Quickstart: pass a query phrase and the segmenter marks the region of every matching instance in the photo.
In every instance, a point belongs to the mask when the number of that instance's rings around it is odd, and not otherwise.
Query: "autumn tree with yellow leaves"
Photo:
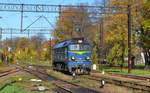
[[[98,53],[99,39],[99,24],[96,24],[92,23],[92,18],[91,20],[90,15],[87,8],[83,7],[82,8],[82,4],[81,6],[74,8],[76,7],[70,7],[62,11],[56,24],[56,27],[53,32],[54,37],[58,42],[61,41],[72,38],[80,37],[84,37],[86,39],[92,44],[93,48],[93,54],[94,56],[92,57],[93,61],[93,63],[97,63],[98,61],[98,55],[97,51]]]

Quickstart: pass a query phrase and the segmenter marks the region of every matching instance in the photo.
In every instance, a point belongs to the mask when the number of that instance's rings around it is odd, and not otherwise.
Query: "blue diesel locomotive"
[[[92,49],[91,45],[85,40],[83,39],[85,38],[71,38],[73,39],[63,41],[57,44],[53,47],[53,67],[55,70],[62,71],[66,71],[71,73],[72,75],[72,73],[81,74],[90,74],[92,63],[91,61]]]

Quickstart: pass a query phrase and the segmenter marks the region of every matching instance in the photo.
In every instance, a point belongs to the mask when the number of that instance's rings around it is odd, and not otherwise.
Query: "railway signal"
[[[76,77],[76,76],[75,72],[72,73],[73,79],[74,81]]]
[[[100,84],[101,84],[100,88],[103,88],[105,84],[105,80],[103,78],[101,81],[100,79]]]

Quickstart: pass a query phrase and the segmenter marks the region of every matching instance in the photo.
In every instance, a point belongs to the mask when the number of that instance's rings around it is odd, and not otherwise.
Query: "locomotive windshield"
[[[73,44],[69,46],[69,50],[82,51],[91,51],[91,46],[87,44]]]

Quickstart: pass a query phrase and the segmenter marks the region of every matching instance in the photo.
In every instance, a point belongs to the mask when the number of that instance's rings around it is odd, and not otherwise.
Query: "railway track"
[[[147,81],[150,82],[150,76],[146,76],[134,75],[129,75],[125,74],[127,75],[123,74],[117,74],[119,73],[115,74],[117,73],[107,72],[108,75],[121,77],[134,79]],[[53,69],[49,66],[44,66],[36,65],[32,65],[30,66],[34,66],[42,70],[43,69]],[[98,74],[102,72],[97,71],[92,71],[92,73],[97,73]]]
[[[56,91],[59,93],[74,93],[69,89],[64,87],[57,84],[53,84],[57,87],[58,90]]]
[[[105,79],[106,83],[113,84],[129,88],[137,90],[145,91],[150,92],[150,85],[145,85],[140,83],[142,82],[133,82],[133,81],[131,82],[126,80],[122,80],[110,78],[102,76],[101,77],[97,76],[93,76],[94,75],[90,76],[83,76],[83,78],[86,78],[91,80],[95,80],[99,82],[100,82],[101,79]],[[145,82],[149,81],[149,79],[150,77],[139,76],[131,75],[125,75],[112,73],[108,73],[108,75],[120,77],[132,79],[139,80],[143,80],[143,82]],[[62,90],[62,89],[68,91],[67,93],[73,93],[71,90],[63,86],[64,84],[61,86],[60,85],[62,84],[57,84],[57,85],[55,84],[58,88]],[[51,69],[50,67],[46,66],[41,66],[33,65],[36,67],[42,69]],[[98,74],[101,72],[97,72],[97,71],[95,72],[91,72],[94,73],[98,73]],[[77,93],[76,91],[75,93]],[[91,93],[90,91],[89,93]]]
[[[105,73],[112,76],[115,76],[127,78],[133,79],[142,80],[150,82],[150,76],[145,76],[135,75],[125,74],[121,74],[110,72]],[[97,74],[102,72],[99,71],[92,71],[92,73],[96,73]]]
[[[16,65],[17,68],[25,71],[36,76],[44,81],[49,81],[53,82],[54,85],[58,88],[57,91],[59,93],[105,93],[94,89],[93,89],[86,87],[85,87],[71,83],[71,82],[56,78],[56,77],[50,75],[45,73],[46,72],[42,72],[38,70],[32,69],[27,66],[24,67]]]
[[[8,70],[0,73],[0,78],[5,76],[21,71],[18,69],[10,69],[12,70]]]
[[[97,76],[92,75],[88,76],[84,76],[81,78],[86,78],[92,80],[94,80],[100,82],[100,80],[103,80],[101,79],[105,80],[106,83],[112,84],[125,87],[133,89],[138,90],[149,92],[150,92],[150,85],[141,84],[143,83],[141,82],[132,82],[134,81],[130,82],[132,81],[122,80],[116,79],[104,76]]]
[[[138,79],[139,80],[143,80],[150,81],[150,76],[148,77],[149,76],[145,76],[133,75],[125,75],[121,74],[109,73],[110,75],[119,76],[127,78]]]

